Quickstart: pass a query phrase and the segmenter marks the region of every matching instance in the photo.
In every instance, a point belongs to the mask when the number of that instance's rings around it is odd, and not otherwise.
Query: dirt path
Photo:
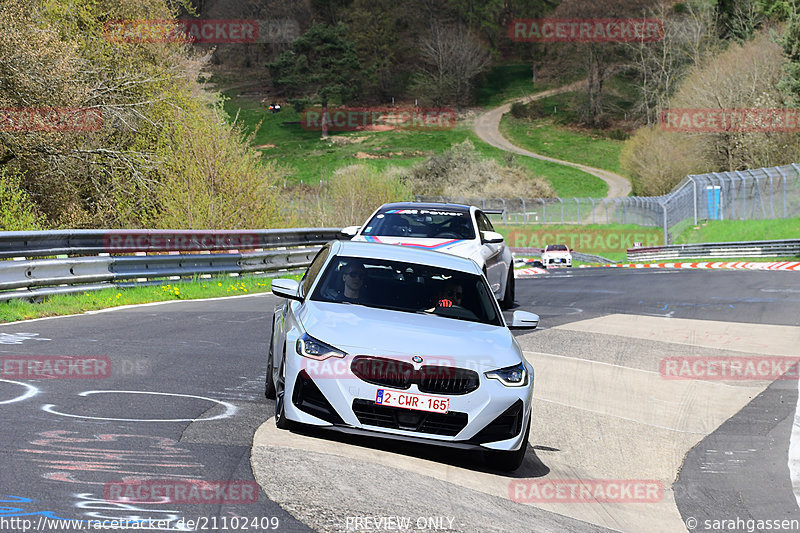
[[[528,151],[513,144],[500,133],[499,128],[500,121],[503,115],[509,112],[513,103],[518,102],[525,103],[560,93],[572,91],[586,84],[585,79],[568,85],[520,98],[488,111],[478,116],[475,121],[474,131],[482,140],[495,147],[503,150],[538,159],[568,166],[578,169],[595,176],[606,182],[609,187],[607,198],[618,198],[627,196],[631,190],[630,182],[624,177],[609,171],[588,166],[582,164],[565,161]]]

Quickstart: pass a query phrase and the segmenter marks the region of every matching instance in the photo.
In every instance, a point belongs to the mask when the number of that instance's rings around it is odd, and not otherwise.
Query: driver
[[[361,263],[354,262],[347,265],[343,268],[342,273],[343,289],[340,295],[341,300],[347,302],[356,303],[365,298],[366,290],[364,286],[364,282],[366,275],[366,270]]]

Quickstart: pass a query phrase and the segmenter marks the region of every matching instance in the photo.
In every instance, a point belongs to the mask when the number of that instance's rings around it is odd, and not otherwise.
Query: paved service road
[[[516,102],[525,103],[565,92],[573,91],[586,85],[586,79],[565,86],[540,92],[532,95],[521,98],[492,109],[478,116],[475,122],[474,131],[482,140],[499,149],[525,156],[572,167],[597,177],[606,182],[609,188],[607,198],[619,198],[627,196],[631,191],[631,185],[629,180],[622,176],[606,170],[542,155],[529,151],[513,144],[500,133],[499,125],[503,115],[510,112],[512,104]],[[596,213],[599,218],[602,214],[601,210]]]
[[[794,273],[599,269],[563,269],[540,278],[517,280],[518,306],[541,314],[541,329],[517,337],[537,371],[531,446],[523,466],[511,476],[487,470],[470,454],[313,432],[279,432],[272,421],[274,403],[262,397],[271,310],[277,299],[271,295],[153,305],[0,326],[0,350],[4,372],[0,387],[4,506],[0,506],[0,520],[59,518],[82,520],[124,518],[167,519],[173,531],[185,521],[205,517],[207,531],[255,530],[252,520],[280,531],[359,531],[392,529],[464,531],[681,531],[689,517],[700,521],[733,518],[798,518],[793,488],[800,480],[792,466],[800,462],[791,436],[797,401],[797,381],[689,379],[664,379],[661,359],[687,357],[795,356],[800,342],[800,280]],[[260,484],[257,503],[231,490],[211,502],[167,501],[108,502],[109,489],[142,486],[202,486],[200,481]],[[88,379],[36,379],[19,375],[12,361],[45,361],[35,356],[90,356],[111,366]],[[531,491],[560,481],[609,491],[641,489],[646,501],[571,501]]]

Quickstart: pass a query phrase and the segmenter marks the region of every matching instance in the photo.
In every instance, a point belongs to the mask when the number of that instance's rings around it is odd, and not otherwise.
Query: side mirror
[[[481,237],[482,243],[487,244],[499,244],[505,241],[503,237],[500,233],[490,231],[481,231]]]
[[[514,311],[512,321],[510,328],[521,329],[533,329],[537,328],[539,321],[539,316],[536,314],[524,311]]]
[[[350,226],[343,228],[340,230],[340,234],[347,237],[351,238],[355,236],[358,232],[360,228],[360,226]]]
[[[298,281],[290,279],[274,279],[271,284],[272,293],[277,296],[299,301],[303,301],[303,298],[299,294],[299,289],[300,285]]]

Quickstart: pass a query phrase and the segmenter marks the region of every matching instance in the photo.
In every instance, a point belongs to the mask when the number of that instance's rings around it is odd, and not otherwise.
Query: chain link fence
[[[493,222],[512,225],[519,224],[630,224],[664,228],[664,243],[671,244],[673,235],[677,235],[691,224],[697,224],[699,220],[746,220],[800,217],[800,164],[791,164],[783,166],[739,171],[712,173],[686,176],[669,194],[652,197],[596,198],[481,198],[430,196],[417,196],[416,200],[422,202],[446,202],[477,206],[485,210],[502,210],[502,214],[489,215]]]

